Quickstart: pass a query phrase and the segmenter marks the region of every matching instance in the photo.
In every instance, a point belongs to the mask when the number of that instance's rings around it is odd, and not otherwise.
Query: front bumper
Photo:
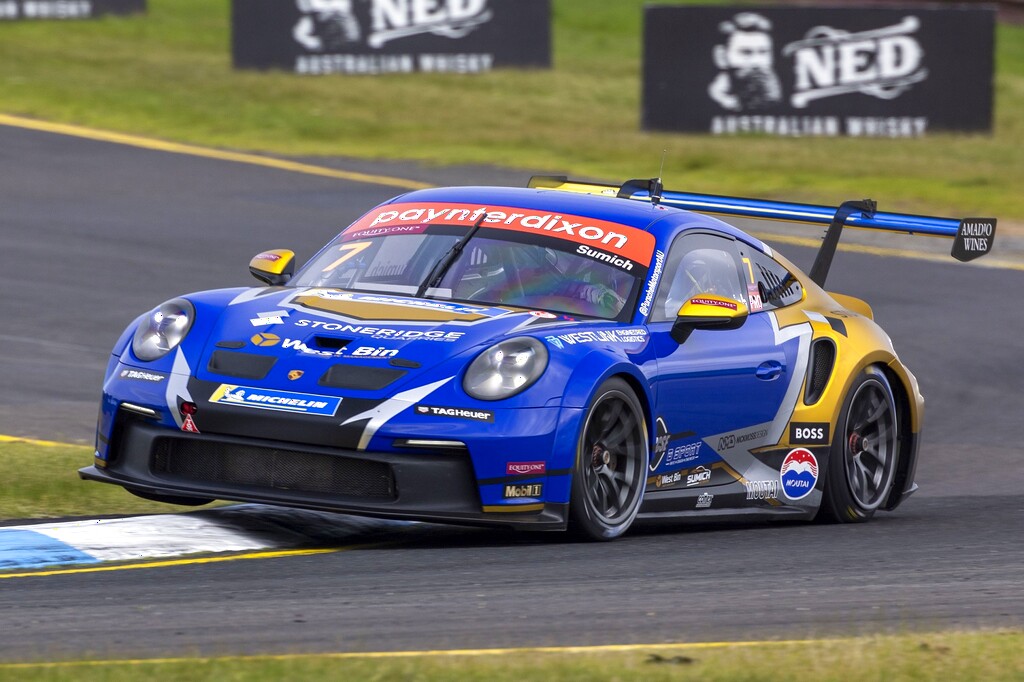
[[[236,500],[387,518],[531,528],[537,530],[565,529],[567,504],[544,502],[527,505],[486,506],[482,502],[480,488],[468,450],[461,448],[400,452],[370,452],[266,439],[207,433],[197,434],[171,429],[119,410],[104,458],[79,472],[84,479],[115,484],[141,493],[160,496]]]

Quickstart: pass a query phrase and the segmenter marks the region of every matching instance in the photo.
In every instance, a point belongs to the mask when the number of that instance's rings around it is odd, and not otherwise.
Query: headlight
[[[182,298],[176,298],[164,303],[149,314],[140,322],[133,339],[132,349],[135,356],[142,361],[153,361],[165,355],[180,344],[189,331],[195,316],[194,306],[188,301]]]
[[[531,337],[517,337],[494,345],[479,355],[468,367],[463,382],[463,388],[470,396],[482,400],[497,400],[510,397],[524,390],[534,383],[543,374],[548,362],[548,352],[543,343]]]

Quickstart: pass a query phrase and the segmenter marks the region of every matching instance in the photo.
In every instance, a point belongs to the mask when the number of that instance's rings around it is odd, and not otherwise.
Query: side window
[[[745,268],[750,301],[751,313],[760,310],[772,310],[799,302],[803,297],[803,289],[800,283],[787,268],[767,255],[757,250],[741,244],[739,248],[742,261]],[[760,306],[753,296],[756,291]]]
[[[678,236],[669,250],[665,268],[651,313],[650,322],[661,322],[675,319],[681,306],[690,298],[698,294],[709,293],[734,299],[746,303],[746,295],[740,275],[738,252],[734,240],[705,233],[692,233]]]

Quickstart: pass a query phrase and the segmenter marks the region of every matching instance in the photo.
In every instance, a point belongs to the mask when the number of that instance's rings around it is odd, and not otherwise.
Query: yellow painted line
[[[808,646],[843,643],[857,641],[852,638],[842,639],[823,639],[674,643],[571,646],[405,651],[353,652],[205,657],[93,660],[25,663],[0,663],[0,669],[57,668],[112,666],[123,665],[128,666],[166,664],[189,664],[215,662],[282,661],[324,659],[334,660],[355,659],[388,659],[430,657],[474,657],[525,654],[585,654],[718,649],[787,646]]]
[[[0,434],[0,443],[21,443],[38,446],[49,447],[61,447],[88,448],[93,447],[89,445],[65,443],[53,441],[41,440],[4,435]]]
[[[934,253],[930,253],[884,247],[847,243],[841,243],[837,246],[839,251],[889,257],[893,257],[949,264],[956,264],[951,256]],[[823,240],[812,238],[761,232],[748,232],[763,241],[781,243],[819,249]],[[999,269],[1020,270],[1024,271],[1024,263],[1000,259],[992,259],[985,257],[967,264]]]
[[[363,183],[396,187],[404,189],[425,189],[434,186],[429,184],[402,178],[340,170],[246,153],[228,151],[166,141],[135,135],[125,134],[74,125],[54,123],[16,116],[0,114],[0,125],[40,131],[124,145],[151,150],[247,164],[287,171]]]
[[[21,578],[131,570],[217,563],[242,560],[263,559],[334,553],[361,548],[379,546],[370,544],[335,548],[280,550],[231,555],[227,556],[200,557],[130,564],[97,566],[16,573],[0,573],[0,579]]]

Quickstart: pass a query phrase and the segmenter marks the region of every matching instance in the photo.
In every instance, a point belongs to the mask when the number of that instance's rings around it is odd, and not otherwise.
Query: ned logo
[[[895,99],[913,85],[926,79],[929,71],[921,66],[925,54],[920,44],[912,35],[921,26],[917,16],[907,16],[899,23],[892,26],[854,33],[826,26],[818,26],[808,31],[805,39],[789,43],[783,49],[783,54],[792,57],[795,79],[794,92],[789,100],[795,108],[803,108],[814,100],[851,93],[859,93],[885,100]]]
[[[302,15],[293,29],[293,38],[309,52],[339,52],[349,45],[363,42],[371,48],[377,49],[394,40],[428,33],[451,39],[461,38],[492,19],[493,14],[487,6],[488,0],[294,0]]]
[[[788,98],[793,108],[806,108],[812,101],[853,93],[863,94],[883,100],[893,100],[928,77],[928,70],[922,66],[926,54],[914,35],[921,26],[917,16],[907,16],[895,25],[857,32],[826,26],[816,26],[808,30],[803,39],[791,42],[782,47],[781,54],[787,60],[777,64],[771,21],[763,15],[752,12],[741,12],[718,26],[724,42],[713,47],[713,60],[720,72],[708,86],[708,95],[724,109],[736,112],[753,112],[766,110],[781,104],[784,96],[777,70],[792,68],[793,91]]]

